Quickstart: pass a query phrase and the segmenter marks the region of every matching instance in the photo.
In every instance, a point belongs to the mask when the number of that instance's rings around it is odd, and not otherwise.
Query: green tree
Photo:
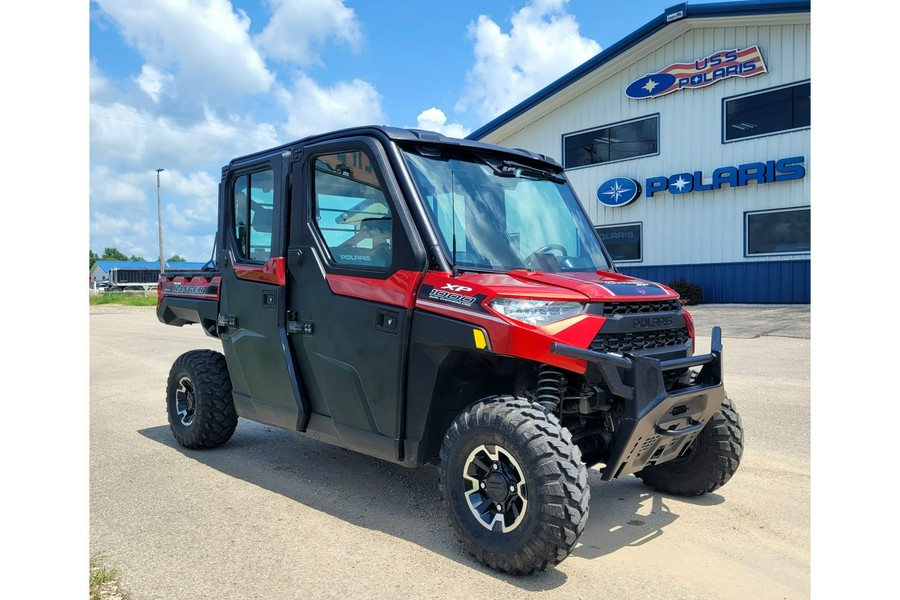
[[[132,255],[131,257],[126,260],[132,261],[141,262],[146,262],[146,260],[144,257]]]
[[[117,261],[128,261],[129,259],[127,256],[116,248],[110,247],[105,247],[102,256],[101,254],[100,260]]]
[[[172,256],[172,257],[168,259],[168,262],[187,262],[185,258],[177,254]]]
[[[91,269],[94,265],[100,258],[96,253],[89,249],[90,257],[90,264],[89,269]]]

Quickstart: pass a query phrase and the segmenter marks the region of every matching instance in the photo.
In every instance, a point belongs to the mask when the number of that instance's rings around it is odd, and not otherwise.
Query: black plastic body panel
[[[310,415],[310,406],[290,349],[286,326],[286,310],[287,300],[285,286],[272,278],[250,279],[238,277],[235,268],[239,253],[234,233],[232,183],[242,175],[271,169],[274,179],[271,258],[284,257],[285,223],[287,218],[288,154],[277,153],[252,161],[233,163],[223,173],[223,180],[220,185],[219,220],[216,254],[221,277],[218,330],[232,383],[235,406],[239,416],[287,429],[304,431]],[[237,265],[244,269],[262,269],[262,262],[249,259]]]
[[[601,478],[607,480],[632,474],[652,464],[660,464],[678,457],[720,407],[725,398],[722,361],[721,329],[713,327],[711,354],[664,360],[644,356],[604,354],[555,343],[551,345],[551,352],[587,361],[588,375],[603,380],[607,388],[622,399],[624,408],[623,416],[617,423],[613,444]],[[691,386],[667,392],[663,376],[663,372],[703,365]]]
[[[200,324],[206,334],[212,337],[218,337],[215,325],[218,313],[218,300],[163,296],[157,311],[158,319],[163,323],[179,327],[188,324]]]
[[[431,462],[437,457],[443,436],[450,423],[464,407],[477,400],[491,395],[511,392],[514,385],[514,359],[503,358],[476,347],[473,330],[479,329],[487,339],[487,333],[472,324],[417,310],[413,318],[410,340],[409,368],[406,384],[408,389],[404,438],[404,454],[405,464],[412,467]]]
[[[353,450],[395,462],[403,460],[402,436],[406,396],[406,365],[414,290],[409,290],[407,303],[399,285],[388,281],[400,272],[416,274],[425,271],[426,255],[384,146],[371,136],[354,136],[302,147],[302,152],[295,152],[291,170],[292,182],[287,257],[288,310],[297,326],[290,332],[290,345],[309,396],[311,417],[307,432],[311,436]],[[368,269],[334,263],[313,214],[314,184],[311,176],[317,156],[363,151],[371,162],[373,172],[390,207],[393,231],[393,248],[390,266],[383,269]],[[332,289],[332,282],[350,283],[354,291]],[[391,303],[371,290],[390,290]],[[413,281],[402,273],[397,281]]]

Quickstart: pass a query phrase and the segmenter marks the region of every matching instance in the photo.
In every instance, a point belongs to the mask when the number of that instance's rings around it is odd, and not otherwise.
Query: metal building
[[[544,153],[561,163],[619,267],[624,273],[665,283],[680,279],[702,286],[704,302],[751,303],[810,303],[810,1],[756,1],[676,6],[473,133],[468,138]]]

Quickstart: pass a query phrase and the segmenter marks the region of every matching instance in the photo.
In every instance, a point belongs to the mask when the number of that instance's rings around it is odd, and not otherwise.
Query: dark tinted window
[[[752,213],[746,213],[746,251],[748,255],[803,253],[810,252],[810,208],[773,211]]]
[[[659,121],[658,114],[650,117],[624,123],[616,124],[564,136],[564,165],[567,169],[634,158],[658,153],[658,141]]]
[[[614,261],[642,261],[642,225],[638,223],[620,225],[602,226],[596,228],[601,239]]]
[[[725,125],[724,138],[726,142],[747,138],[810,127],[810,82],[789,86],[751,95],[725,100]]]

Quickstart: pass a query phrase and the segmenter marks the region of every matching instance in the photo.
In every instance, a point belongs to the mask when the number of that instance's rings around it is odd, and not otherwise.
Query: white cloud
[[[89,82],[89,91],[91,100],[107,100],[113,98],[116,93],[116,89],[109,80],[102,72],[96,64],[95,60],[92,59],[90,63]]]
[[[135,80],[138,85],[155,103],[159,101],[160,94],[161,94],[166,83],[170,83],[174,80],[174,76],[169,73],[164,73],[150,65],[144,64],[141,73]]]
[[[264,92],[270,89],[275,79],[251,41],[249,34],[250,20],[244,12],[236,13],[228,0],[157,0],[151,3],[128,0],[96,0],[101,8],[116,24],[127,43],[138,50],[145,58],[148,66],[158,72],[173,73],[173,85],[178,91],[172,95],[187,98],[204,98],[208,102],[229,102],[244,95]]]
[[[134,173],[115,173],[107,166],[96,166],[91,169],[91,204],[93,209],[116,210],[117,207],[135,207],[144,205],[148,199],[147,187],[141,179],[146,179],[146,174],[136,177]]]
[[[472,131],[459,123],[447,123],[447,118],[444,112],[436,107],[432,107],[420,113],[417,117],[417,128],[436,132],[451,137],[464,138]]]
[[[184,121],[120,102],[112,103],[92,103],[90,107],[91,163],[124,170],[139,169],[171,168],[176,165],[185,171],[219,165],[233,156],[252,152],[281,143],[273,125],[254,121],[234,115],[220,116],[208,107],[199,107],[203,118]]]
[[[304,73],[297,77],[292,90],[282,90],[280,101],[289,114],[284,129],[287,135],[293,138],[300,138],[310,135],[353,126],[383,124],[386,119],[381,107],[381,97],[374,86],[358,78],[348,82],[340,82],[330,87],[322,87]]]
[[[578,21],[564,10],[568,0],[533,0],[511,17],[512,26],[508,33],[486,15],[480,15],[477,21],[469,24],[469,35],[474,40],[475,64],[467,74],[466,93],[455,108],[460,111],[473,110],[483,121],[494,118],[597,54],[602,49],[596,42],[580,35]]]
[[[157,256],[156,168],[166,169],[161,175],[165,236],[181,243],[181,254],[192,260],[206,260],[213,246],[205,242],[216,230],[219,168],[234,156],[246,154],[281,143],[273,125],[256,123],[234,115],[219,117],[209,108],[202,109],[204,118],[198,121],[182,122],[121,103],[91,104],[91,167],[90,194],[91,216],[91,247],[97,252],[108,246],[118,248],[127,254],[143,255],[149,259]]]
[[[269,57],[302,65],[319,64],[320,58],[314,47],[323,45],[329,38],[348,44],[353,51],[361,51],[364,38],[354,10],[345,6],[343,0],[270,0],[269,4],[274,8],[273,15],[263,31],[255,40],[257,44]]]
[[[120,172],[101,167],[91,170],[91,248],[101,254],[104,247],[115,247],[128,255],[139,255],[153,261],[158,255],[158,228],[156,170]],[[217,225],[218,203],[218,182],[206,171],[183,173],[175,169],[168,169],[160,174],[160,193],[163,212],[164,248],[167,256],[177,253],[192,260],[205,260],[212,251],[212,241]],[[182,249],[176,252],[169,248],[171,243]]]
[[[127,0],[97,0],[92,15],[99,27],[113,26],[125,42],[140,55],[141,70],[113,78],[99,69],[103,57],[92,59],[90,71],[90,243],[95,252],[109,246],[154,260],[157,255],[156,167],[166,169],[161,175],[164,231],[166,255],[177,253],[191,260],[207,260],[217,225],[219,169],[232,158],[265,149],[308,134],[357,125],[383,123],[382,99],[373,85],[358,79],[323,87],[302,73],[285,89],[265,62],[262,48],[273,58],[295,63],[316,63],[322,45],[340,43],[359,50],[364,40],[355,13],[336,0],[306,1],[272,0],[272,18],[257,40],[251,40],[249,16],[226,0],[160,0],[150,3]],[[256,113],[242,113],[249,98]]]
[[[91,249],[100,255],[106,247],[116,248],[129,256],[136,255],[151,260],[156,258],[159,250],[149,251],[150,245],[150,223],[143,221],[135,221],[125,216],[93,211],[90,219]],[[153,225],[155,233],[155,220]]]

